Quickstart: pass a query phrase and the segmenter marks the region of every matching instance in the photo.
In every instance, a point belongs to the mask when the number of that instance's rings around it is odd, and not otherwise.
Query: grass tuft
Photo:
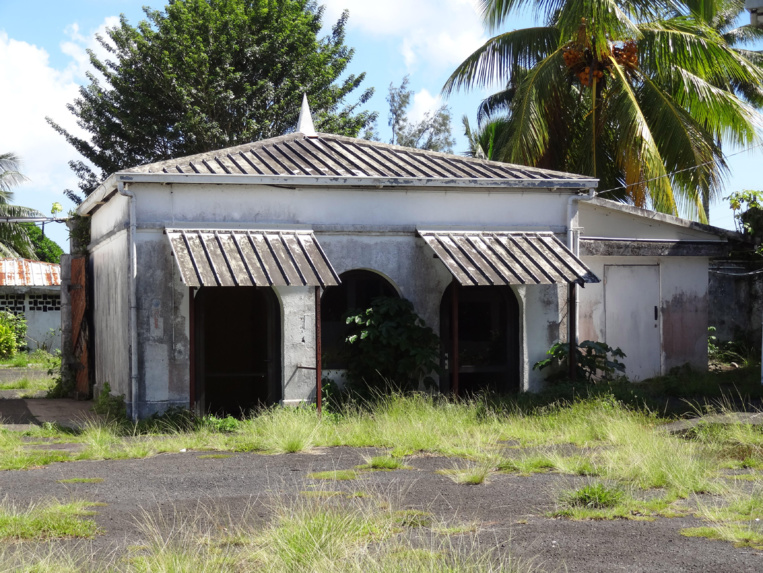
[[[65,484],[74,483],[101,483],[105,480],[102,478],[69,478],[67,479],[61,479],[56,481],[59,483]]]
[[[379,470],[388,470],[408,469],[408,466],[405,467],[403,459],[397,457],[387,456],[373,456],[375,457],[366,458],[366,463],[358,466],[358,469]]]
[[[33,504],[24,509],[18,508],[14,505],[6,503],[0,504],[0,539],[7,540],[40,540],[69,537],[82,538],[92,538],[98,533],[98,529],[94,521],[82,518],[94,514],[87,509],[93,504],[85,501],[75,501],[65,504],[61,504],[55,501]]]
[[[339,481],[345,481],[357,479],[357,473],[353,470],[334,470],[332,471],[315,472],[307,474],[307,477],[311,479],[319,479]]]

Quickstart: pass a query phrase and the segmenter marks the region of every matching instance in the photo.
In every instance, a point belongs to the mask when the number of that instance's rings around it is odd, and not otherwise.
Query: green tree
[[[635,1],[613,0],[481,0],[486,24],[495,31],[519,10],[530,7],[544,16],[544,25],[502,33],[490,39],[457,68],[444,87],[445,94],[461,88],[486,87],[498,80],[508,87],[484,101],[480,108],[481,120],[502,115],[506,120],[503,146],[495,151],[494,159],[591,175],[600,179],[600,189],[623,188],[607,196],[666,213],[685,215],[706,222],[705,199],[718,198],[728,168],[721,147],[721,141],[746,146],[760,142],[760,116],[754,108],[762,104],[762,55],[739,47],[762,36],[760,31],[748,26],[734,29],[733,24],[744,5],[740,0]]]
[[[39,212],[30,208],[10,204],[13,200],[14,193],[12,189],[27,179],[20,171],[20,160],[15,154],[8,152],[0,154],[0,257],[15,257],[34,258],[34,249],[24,226],[20,223],[2,221],[3,218],[15,218],[41,216]]]
[[[24,227],[33,247],[34,253],[33,257],[35,260],[58,264],[60,263],[60,258],[64,251],[59,245],[48,237],[43,235],[42,229],[33,223],[20,223]]]
[[[105,176],[122,168],[231,146],[281,135],[295,129],[304,92],[308,95],[318,131],[354,136],[374,121],[376,115],[358,108],[370,98],[374,89],[364,89],[354,103],[344,103],[362,84],[365,74],[342,76],[355,51],[344,45],[347,11],[343,14],[328,36],[320,39],[323,11],[313,0],[174,0],[162,11],[145,8],[146,19],[133,28],[123,16],[118,26],[107,30],[107,38],[98,38],[108,55],[103,61],[90,51],[90,62],[98,73],[89,75],[90,84],[80,88],[79,96],[68,108],[90,139],[77,138],[48,117],[50,123],[94,168],[84,161],[74,161],[69,164],[79,177],[81,194],[88,195]],[[81,201],[81,195],[68,189],[65,193],[76,202]]]
[[[427,112],[419,122],[409,120],[407,113],[414,91],[408,89],[409,83],[409,76],[405,76],[398,88],[390,83],[388,95],[386,99],[390,106],[388,123],[392,130],[391,144],[434,151],[451,152],[455,141],[452,136],[451,129],[451,114],[449,109],[446,105],[442,105],[433,112]]]

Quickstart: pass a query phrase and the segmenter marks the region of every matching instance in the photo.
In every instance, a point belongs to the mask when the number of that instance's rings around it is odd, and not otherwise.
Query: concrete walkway
[[[96,417],[91,411],[92,401],[79,401],[71,399],[0,399],[0,423],[4,429],[21,430],[26,430],[34,426],[38,426],[47,422],[73,428],[81,428],[87,420]]]

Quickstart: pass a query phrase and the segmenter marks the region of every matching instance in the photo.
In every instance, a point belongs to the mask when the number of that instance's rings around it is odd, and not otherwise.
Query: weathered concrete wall
[[[520,386],[523,391],[537,392],[544,388],[546,372],[532,369],[534,364],[546,358],[548,349],[557,341],[567,339],[567,333],[561,328],[563,319],[566,315],[567,302],[566,297],[566,288],[552,285],[534,285],[513,287],[520,305],[520,330],[521,334],[520,349]]]
[[[453,279],[444,264],[433,256],[432,252],[423,239],[416,237],[414,233],[402,234],[388,233],[362,234],[317,233],[316,235],[338,275],[350,270],[370,270],[378,273],[391,282],[401,296],[411,301],[417,313],[435,332],[439,334],[440,322],[440,304],[445,290]]]
[[[189,301],[189,289],[180,280],[167,238],[161,231],[139,230],[136,235],[137,266],[139,270],[136,283],[137,300],[139,416],[144,417],[172,406],[188,407],[190,378],[188,305]]]
[[[716,328],[715,335],[719,341],[742,340],[757,350],[761,347],[761,318],[763,314],[763,274],[748,274],[760,269],[760,263],[725,261],[721,260],[711,263],[709,286],[709,325]]]
[[[282,402],[287,405],[294,405],[304,401],[315,399],[316,374],[314,370],[299,368],[299,366],[312,367],[316,366],[315,337],[315,296],[313,287],[274,287],[280,305],[282,326],[281,349],[283,391]]]
[[[359,226],[459,226],[471,228],[515,226],[519,230],[563,230],[567,224],[566,199],[570,193],[542,191],[444,189],[440,190],[404,189],[312,188],[288,189],[263,186],[189,185],[174,185],[142,184],[130,186],[130,190],[140,194],[136,205],[139,224],[155,223],[168,226],[203,222],[234,226],[238,223],[257,223]]]
[[[124,394],[127,402],[131,403],[130,386],[130,349],[128,288],[129,284],[129,264],[128,231],[122,230],[99,242],[91,244],[90,251],[93,268],[94,322],[95,335],[94,339],[96,392],[101,390],[105,381],[110,384],[112,395]]]
[[[124,229],[129,225],[129,202],[128,198],[118,194],[113,197],[96,211],[97,215],[91,218],[91,243],[96,243],[110,233]]]

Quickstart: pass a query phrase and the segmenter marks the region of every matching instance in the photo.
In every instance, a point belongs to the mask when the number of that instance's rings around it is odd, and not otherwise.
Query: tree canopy
[[[487,87],[497,82],[506,88],[483,101],[479,111],[479,129],[472,135],[475,143],[481,136],[493,159],[590,175],[600,179],[600,190],[617,189],[606,196],[672,214],[679,214],[706,221],[706,199],[719,197],[727,167],[721,144],[748,146],[760,143],[761,118],[755,108],[763,105],[763,56],[744,47],[763,36],[761,31],[749,26],[733,27],[745,4],[740,0],[587,0],[480,0],[487,25],[494,30],[502,28],[517,11],[530,7],[543,16],[545,24],[532,28],[508,31],[491,38],[456,69],[444,87],[445,93],[464,88]]]
[[[39,212],[30,208],[10,204],[13,200],[13,188],[27,179],[20,171],[20,159],[13,152],[0,153],[0,218],[12,218],[42,216]],[[12,222],[0,222],[0,257],[12,257],[35,258],[34,249],[29,237],[23,224]]]
[[[88,139],[77,137],[49,118],[49,122],[95,169],[82,160],[69,163],[80,179],[80,191],[87,196],[105,176],[123,168],[232,146],[288,133],[296,127],[303,93],[307,93],[318,131],[353,136],[372,123],[376,114],[358,109],[372,96],[373,88],[360,91],[355,102],[346,102],[361,85],[366,74],[342,76],[355,51],[344,45],[347,11],[336,23],[328,36],[320,38],[323,10],[312,0],[173,0],[161,11],[144,8],[146,19],[134,27],[122,16],[119,26],[107,30],[107,37],[98,40],[109,55],[103,61],[90,51],[90,61],[96,72],[88,75],[89,84],[80,88],[79,96],[68,108],[88,135]],[[68,189],[65,193],[78,204],[82,196]]]
[[[34,223],[20,223],[24,227],[33,247],[35,260],[58,264],[60,263],[60,258],[64,251],[58,244],[47,236],[43,235],[43,230]]]
[[[392,130],[391,144],[434,151],[451,152],[455,141],[452,136],[451,129],[451,114],[449,108],[443,104],[432,112],[427,112],[421,120],[413,121],[409,119],[408,114],[412,96],[414,92],[408,89],[409,77],[405,75],[399,88],[390,83],[387,101],[390,107],[388,123]]]

